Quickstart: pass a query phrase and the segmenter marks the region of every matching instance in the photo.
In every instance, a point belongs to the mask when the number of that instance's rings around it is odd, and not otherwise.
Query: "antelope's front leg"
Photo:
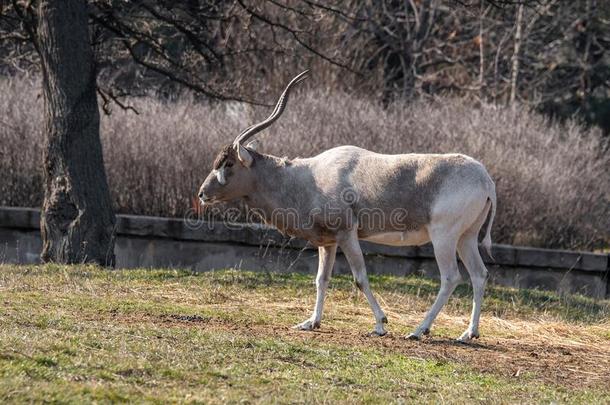
[[[337,247],[334,244],[333,246],[319,247],[319,265],[316,280],[317,293],[316,296],[316,302],[313,314],[309,319],[295,326],[295,328],[302,330],[311,330],[319,328],[320,326],[326,292],[331,276],[336,254]]]
[[[355,283],[365,296],[368,301],[374,315],[376,323],[372,334],[382,336],[386,334],[385,326],[387,319],[384,313],[373,294],[370,287],[365,265],[364,259],[355,228],[345,238],[340,244],[341,249],[347,259],[352,271]]]

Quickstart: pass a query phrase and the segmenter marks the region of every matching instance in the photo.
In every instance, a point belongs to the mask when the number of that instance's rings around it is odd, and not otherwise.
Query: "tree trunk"
[[[479,43],[479,85],[478,83],[479,91],[479,97],[481,101],[485,98],[485,60],[484,29],[484,16],[485,18],[484,2],[481,0],[480,4],[479,19],[479,37],[478,35]]]
[[[523,13],[524,7],[522,3],[517,6],[516,24],[516,28],[514,42],[514,49],[512,58],[511,81],[509,101],[509,105],[514,106],[516,105],[516,101],[518,88],[519,60],[520,56],[520,51],[522,39],[522,27]]]
[[[585,18],[584,22],[585,26],[585,38],[584,49],[582,53],[581,64],[582,68],[580,78],[580,97],[581,107],[584,111],[588,111],[588,103],[592,100],[590,99],[591,87],[591,81],[590,72],[592,63],[591,52],[593,37],[593,20],[595,16],[596,3],[595,0],[587,0],[585,7]]]
[[[37,46],[42,62],[46,123],[44,153],[44,179],[45,195],[41,219],[41,231],[43,242],[42,260],[46,262],[73,263],[91,262],[110,266],[114,265],[114,230],[115,220],[105,173],[99,131],[99,115],[96,92],[96,75],[93,54],[89,40],[87,4],[85,0],[42,0],[38,10]]]

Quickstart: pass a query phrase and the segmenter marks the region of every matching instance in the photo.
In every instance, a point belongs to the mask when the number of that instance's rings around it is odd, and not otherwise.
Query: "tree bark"
[[[514,107],[516,102],[518,87],[519,63],[521,43],[522,41],[522,27],[523,13],[524,7],[522,3],[517,6],[516,23],[516,28],[514,40],[514,49],[512,58],[511,81],[510,91],[509,104]]]
[[[38,10],[37,46],[42,62],[45,109],[44,182],[45,194],[41,218],[41,231],[43,242],[43,249],[41,257],[44,262],[75,263],[91,262],[110,266],[114,265],[114,230],[115,220],[104,168],[101,143],[99,135],[99,114],[97,101],[95,64],[89,38],[87,4],[85,0],[42,0]]]
[[[484,100],[485,92],[485,60],[484,29],[484,16],[485,18],[484,2],[481,0],[480,4],[479,17],[479,97],[481,101]]]

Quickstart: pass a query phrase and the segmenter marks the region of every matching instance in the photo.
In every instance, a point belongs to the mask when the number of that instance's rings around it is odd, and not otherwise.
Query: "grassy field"
[[[401,338],[420,321],[438,289],[436,282],[418,278],[372,277],[372,285],[389,317],[389,334],[383,338],[366,336],[374,324],[366,302],[347,277],[333,277],[321,330],[314,332],[299,332],[290,327],[309,316],[316,295],[312,276],[223,271],[201,274],[169,270],[107,271],[85,266],[61,266],[27,267],[0,265],[0,402],[45,401],[68,402],[94,401],[199,402],[361,402],[391,401],[452,403],[477,402],[516,403],[565,402],[610,403],[610,302],[577,297],[563,297],[536,291],[489,287],[481,325],[482,338],[469,346],[452,341],[466,326],[470,305],[469,288],[461,286],[439,317],[431,336],[418,343]]]

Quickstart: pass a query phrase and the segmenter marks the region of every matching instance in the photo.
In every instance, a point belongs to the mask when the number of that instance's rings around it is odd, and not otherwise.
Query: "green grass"
[[[308,317],[316,295],[311,276],[226,271],[197,274],[172,270],[107,271],[88,266],[0,266],[0,402],[194,402],[213,403],[236,402],[441,402],[445,403],[484,402],[514,403],[565,402],[609,403],[610,397],[609,381],[603,368],[610,364],[609,302],[579,297],[562,297],[544,292],[490,287],[483,317],[481,342],[473,346],[457,345],[451,340],[465,328],[471,300],[467,287],[459,290],[439,319],[431,337],[419,343],[400,339],[423,317],[439,286],[433,281],[416,278],[372,277],[373,288],[388,313],[390,336],[372,339],[364,335],[373,325],[371,312],[349,278],[334,276],[320,333],[295,332],[290,326]],[[556,367],[541,367],[547,363]]]

